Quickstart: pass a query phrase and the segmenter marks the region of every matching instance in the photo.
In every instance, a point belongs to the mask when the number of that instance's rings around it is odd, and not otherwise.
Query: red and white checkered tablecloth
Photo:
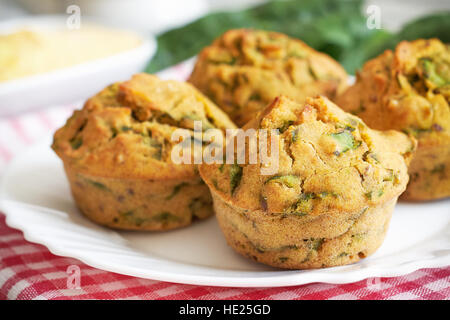
[[[53,255],[44,246],[27,242],[20,231],[8,227],[5,222],[5,216],[0,213],[0,299],[450,299],[450,268],[422,269],[402,277],[363,280],[355,283],[339,285],[320,283],[291,287],[269,288],[232,288],[184,285],[137,278],[104,271],[86,265],[75,259]],[[0,175],[9,161],[23,149],[46,136],[64,123],[74,108],[81,106],[75,105],[55,107],[6,118],[0,118]],[[80,289],[68,289],[69,266],[79,266],[81,276]],[[190,69],[190,65],[180,65],[165,73],[164,77],[183,78]]]

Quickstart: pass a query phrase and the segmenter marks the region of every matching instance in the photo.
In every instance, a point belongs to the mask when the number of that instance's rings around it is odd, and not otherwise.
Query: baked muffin
[[[316,51],[299,40],[291,38],[281,33],[244,29],[230,30],[213,42],[211,46],[207,47],[199,54],[197,62],[189,81],[226,112],[238,126],[242,126],[255,117],[257,112],[264,108],[279,95],[285,95],[299,102],[303,102],[306,97],[320,94],[325,95],[332,99],[346,87],[347,81],[347,75],[344,69],[337,62],[327,55]]]
[[[278,171],[272,175],[263,175],[261,169],[265,166],[260,160],[255,164],[201,164],[200,173],[212,193],[217,218],[229,245],[241,254],[261,263],[281,268],[302,269],[327,267],[353,263],[373,253],[382,243],[398,196],[405,190],[408,181],[407,164],[416,147],[416,141],[405,134],[393,130],[382,132],[369,129],[360,119],[343,111],[325,97],[309,98],[302,104],[280,96],[243,129],[279,129],[279,134],[272,137],[278,140],[279,154]],[[259,139],[263,139],[258,131]]]
[[[394,129],[406,132],[416,137],[418,141],[418,149],[409,167],[410,181],[406,191],[401,198],[407,200],[431,200],[450,196],[450,47],[436,39],[426,40],[422,39],[410,42],[401,42],[393,52],[389,50],[376,58],[367,62],[357,76],[356,83],[337,99],[337,104],[346,110],[362,118],[370,127],[381,130]]]
[[[201,121],[203,129],[217,128],[222,129],[236,127],[224,113],[190,84],[173,81],[163,81],[152,75],[144,74],[136,74],[131,80],[111,85],[87,101],[82,110],[75,111],[64,126],[55,133],[52,148],[63,161],[73,196],[78,206],[87,217],[95,222],[112,228],[136,230],[166,230],[185,226],[190,224],[194,218],[204,219],[213,213],[211,197],[206,186],[202,181],[195,164],[177,164],[172,161],[171,156],[172,148],[180,141],[171,141],[172,132],[180,128],[186,129],[189,136],[193,137],[194,120]]]

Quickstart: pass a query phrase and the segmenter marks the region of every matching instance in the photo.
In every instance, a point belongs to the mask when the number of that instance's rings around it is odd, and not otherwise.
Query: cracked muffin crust
[[[225,114],[190,84],[173,81],[163,81],[154,76],[146,74],[136,74],[131,80],[111,85],[87,101],[82,110],[75,111],[66,124],[55,133],[52,148],[62,160],[76,203],[86,216],[97,223],[118,229],[151,230],[166,230],[189,225],[194,218],[204,219],[213,213],[211,197],[206,186],[202,181],[194,164],[174,164],[171,159],[171,150],[177,142],[171,141],[172,133],[179,128],[184,128],[193,139],[194,120],[201,121],[203,130],[211,128],[223,129],[236,127]]]
[[[301,41],[280,33],[246,29],[229,30],[201,52],[189,81],[225,111],[236,124],[241,127],[255,116],[257,112],[264,108],[276,97],[280,95],[285,95],[299,102],[303,102],[306,97],[320,94],[325,95],[332,99],[347,86],[347,75],[344,69],[337,62],[327,55],[316,51]]]
[[[435,39],[425,40],[421,39],[410,42],[401,42],[393,52],[388,50],[376,58],[366,63],[357,75],[356,83],[335,100],[343,109],[362,118],[370,127],[381,130],[393,129],[402,131],[410,134],[417,138],[419,146],[409,168],[410,181],[406,191],[400,199],[419,201],[450,197],[450,47]]]
[[[212,193],[216,216],[230,246],[243,255],[262,263],[281,268],[302,269],[327,267],[352,263],[373,253],[382,243],[388,226],[393,208],[399,195],[405,190],[408,180],[407,165],[416,147],[415,139],[396,131],[381,132],[369,129],[358,117],[344,112],[325,97],[309,98],[301,105],[286,97],[280,96],[243,129],[278,129],[280,133],[274,137],[279,140],[279,171],[271,176],[261,174],[261,164],[201,164],[199,172]]]

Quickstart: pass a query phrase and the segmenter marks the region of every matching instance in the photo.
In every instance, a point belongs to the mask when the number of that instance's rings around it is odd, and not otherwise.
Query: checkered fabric
[[[393,278],[373,278],[354,283],[341,285],[318,283],[293,287],[267,288],[227,288],[176,284],[130,277],[93,268],[75,259],[53,255],[43,246],[27,242],[20,231],[9,228],[5,223],[5,217],[0,212],[0,299],[450,299],[450,267],[433,269],[422,269],[405,276]],[[80,103],[69,106],[60,106],[7,118],[0,119],[0,175],[11,158],[26,147],[47,135],[63,124],[74,108],[79,108]],[[165,71],[162,76],[166,78],[184,79],[191,69],[191,61]],[[71,278],[73,268],[79,270],[81,276],[78,288],[70,289],[74,287]]]

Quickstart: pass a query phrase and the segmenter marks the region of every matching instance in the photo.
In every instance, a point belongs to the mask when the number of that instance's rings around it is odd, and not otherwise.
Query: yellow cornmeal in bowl
[[[344,69],[328,55],[316,51],[301,41],[280,33],[246,29],[238,29],[229,31],[217,39],[208,47],[202,50],[189,81],[193,84],[225,111],[238,126],[242,126],[254,117],[263,108],[279,95],[285,95],[299,102],[303,102],[306,97],[321,94],[333,98],[347,86],[347,75]]]
[[[172,141],[172,133],[179,128],[185,129],[193,139],[194,120],[202,123],[203,129],[217,128],[223,130],[236,127],[224,113],[190,84],[174,81],[163,81],[152,75],[144,74],[136,74],[131,80],[111,85],[87,101],[82,110],[75,111],[64,126],[55,133],[52,148],[63,161],[74,199],[82,212],[93,221],[113,228],[139,230],[166,230],[185,226],[190,224],[194,218],[205,218],[213,214],[211,196],[206,185],[201,181],[195,164],[177,164],[172,161],[171,152],[177,142]]]
[[[406,191],[401,198],[416,201],[438,199],[450,196],[450,47],[436,39],[425,40],[422,39],[410,42],[401,42],[396,48],[394,52],[388,50],[381,55],[366,63],[357,75],[356,83],[337,99],[337,103],[345,110],[360,116],[370,127],[381,130],[394,129],[406,132],[416,137],[418,141],[418,149],[409,169],[410,181]]]
[[[116,54],[139,46],[143,42],[138,36],[130,32],[83,24],[80,29],[56,29],[40,30],[24,29],[8,34],[0,34],[0,82],[48,72]]]
[[[260,170],[265,166],[260,162],[253,164],[201,164],[200,174],[211,191],[217,219],[229,245],[238,252],[251,259],[271,266],[293,269],[319,268],[349,264],[371,255],[382,243],[386,233],[394,206],[400,194],[405,190],[408,180],[407,165],[416,147],[416,141],[405,134],[393,130],[381,132],[370,129],[357,117],[343,111],[325,97],[309,98],[301,105],[281,95],[243,129],[278,129],[279,134],[272,136],[279,141],[279,159],[277,172],[264,176]]]

